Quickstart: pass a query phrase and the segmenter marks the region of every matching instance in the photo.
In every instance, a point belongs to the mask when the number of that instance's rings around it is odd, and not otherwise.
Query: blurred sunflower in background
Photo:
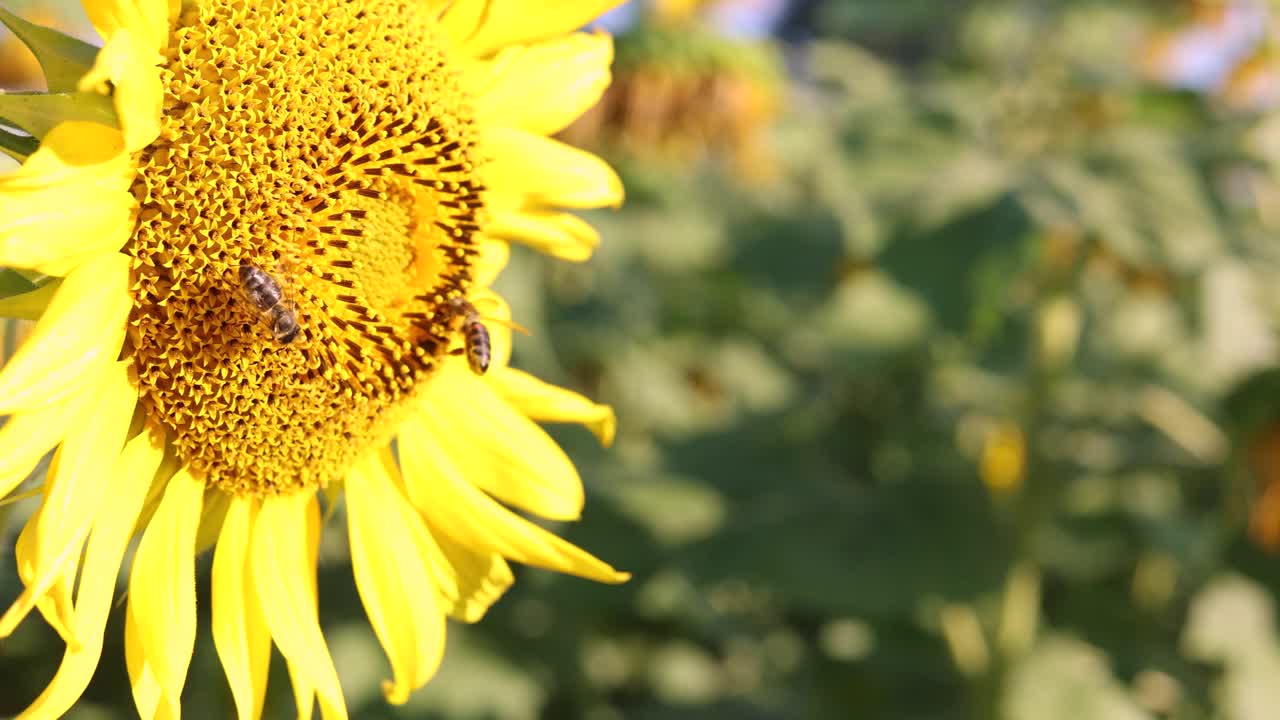
[[[196,633],[195,554],[212,546],[212,633],[240,718],[261,715],[272,642],[287,661],[300,716],[346,717],[344,698],[317,616],[316,562],[323,513],[342,499],[357,589],[393,672],[382,688],[388,701],[400,704],[435,673],[443,651],[446,616],[476,622],[513,581],[508,559],[611,583],[628,577],[505,507],[556,520],[578,518],[584,493],[573,463],[534,421],[582,423],[608,444],[615,426],[612,410],[508,367],[510,310],[488,287],[506,262],[510,240],[559,256],[584,260],[599,240],[591,226],[560,209],[617,206],[622,184],[604,161],[550,138],[598,100],[610,81],[611,38],[573,31],[613,5],[609,0],[557,5],[472,1],[319,0],[303,4],[86,0],[85,9],[105,43],[101,49],[3,13],[4,21],[40,59],[50,94],[0,95],[0,115],[23,132],[0,129],[0,147],[23,164],[0,180],[0,260],[10,284],[0,312],[39,319],[32,333],[0,372],[0,497],[14,495],[50,449],[55,453],[15,552],[24,590],[0,620],[2,638],[36,608],[67,643],[58,674],[21,717],[58,717],[80,698],[99,661],[116,578],[131,538],[141,536],[129,572],[125,646],[134,699],[141,716],[177,715]]]
[[[625,158],[658,158],[665,163],[693,168],[707,161],[725,161],[732,173],[753,181],[768,178],[774,170],[766,135],[780,116],[786,74],[780,52],[766,36],[787,5],[776,0],[660,0],[635,7],[616,22],[627,29],[618,36],[615,80],[600,102],[566,130],[564,137],[574,143],[602,149]]]

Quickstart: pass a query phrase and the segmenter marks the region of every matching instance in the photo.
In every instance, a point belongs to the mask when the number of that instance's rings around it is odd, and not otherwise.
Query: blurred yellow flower
[[[1025,439],[1021,428],[1015,424],[1006,422],[992,426],[985,437],[980,460],[980,474],[984,482],[992,492],[1002,494],[1017,490],[1024,480],[1026,457]]]
[[[612,583],[628,577],[507,509],[502,503],[557,521],[580,516],[582,484],[570,460],[534,421],[583,423],[607,444],[615,428],[612,410],[508,367],[507,305],[487,288],[506,261],[509,240],[582,261],[599,241],[592,227],[560,209],[614,206],[622,201],[621,182],[602,160],[549,138],[594,104],[610,81],[611,38],[571,32],[614,4],[604,0],[549,5],[508,0],[315,0],[311,2],[84,0],[88,15],[105,41],[80,90],[111,94],[120,129],[78,120],[53,126],[19,169],[0,178],[0,264],[61,278],[32,335],[0,371],[0,497],[14,493],[45,453],[57,447],[39,507],[19,536],[16,558],[25,589],[0,620],[0,638],[37,608],[68,646],[57,676],[21,717],[57,718],[79,698],[99,661],[115,580],[131,537],[142,535],[129,572],[126,648],[135,701],[142,717],[177,716],[196,631],[195,554],[214,546],[211,607],[214,639],[240,718],[260,717],[272,641],[287,661],[301,717],[317,698],[324,718],[346,717],[345,700],[317,618],[316,562],[322,503],[344,498],[356,586],[393,671],[383,693],[398,704],[433,675],[443,652],[446,616],[476,622],[513,581],[507,559]],[[481,353],[488,319],[493,367],[478,375],[457,352]]]

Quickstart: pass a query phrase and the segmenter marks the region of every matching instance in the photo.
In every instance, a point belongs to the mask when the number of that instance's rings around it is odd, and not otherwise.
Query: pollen
[[[126,354],[132,354],[143,401],[186,465],[227,492],[267,495],[304,486],[323,486],[342,477],[359,454],[386,444],[417,389],[433,375],[457,331],[449,303],[469,289],[483,207],[470,102],[423,2],[328,0],[297,3],[208,0],[185,7],[164,57],[165,104],[160,138],[143,151],[133,191],[139,205],[136,229],[126,251],[132,255],[133,306]],[[280,285],[284,307],[295,316],[301,331],[291,343],[275,339],[260,307],[240,287],[239,268],[259,268]]]

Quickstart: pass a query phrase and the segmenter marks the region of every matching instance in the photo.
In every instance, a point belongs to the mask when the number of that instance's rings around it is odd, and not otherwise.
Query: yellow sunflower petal
[[[506,242],[479,236],[479,252],[472,267],[472,276],[476,287],[489,287],[505,267],[510,257],[510,245]]]
[[[60,717],[78,700],[95,672],[101,656],[104,629],[112,606],[112,600],[121,563],[144,499],[163,454],[163,443],[145,432],[128,442],[115,464],[101,510],[97,515],[89,538],[74,612],[73,633],[81,642],[78,648],[68,648],[55,677],[36,700],[19,716],[19,720],[51,719]]]
[[[623,185],[615,171],[605,162],[595,155],[553,139],[522,130],[505,127],[493,127],[484,133],[483,146],[490,160],[483,168],[486,185],[500,193],[525,197],[530,204],[574,208],[592,208],[621,205],[624,195]]]
[[[60,568],[46,592],[36,600],[36,607],[49,625],[53,628],[68,646],[77,645],[73,630],[73,604],[71,600],[71,589],[77,567],[71,563],[66,563]],[[24,527],[15,545],[15,557],[19,578],[28,586],[36,581],[37,543],[35,539],[39,516],[38,510]],[[56,467],[57,457],[55,452],[53,466]]]
[[[125,646],[127,670],[130,676],[131,690],[139,716],[144,720],[152,719],[157,717],[163,693],[154,670],[154,662],[146,657],[138,622],[131,613],[125,612]]]
[[[502,397],[520,412],[535,420],[545,422],[569,422],[584,424],[606,447],[612,443],[616,428],[616,418],[611,407],[593,402],[575,392],[546,383],[527,373],[508,367],[497,367],[488,374],[489,381]]]
[[[65,280],[30,336],[0,372],[0,413],[8,414],[54,402],[81,388],[119,355],[131,302],[128,290],[128,257],[118,253],[109,253],[94,259],[78,268]]]
[[[63,436],[72,425],[72,420],[82,413],[84,402],[90,398],[79,396],[11,416],[0,429],[0,499],[7,495],[28,477],[44,455],[62,440]]]
[[[39,147],[18,170],[0,177],[0,265],[34,269],[46,274],[62,276],[87,257],[119,249],[129,237],[131,213],[135,202],[129,191],[132,173],[122,134],[117,130],[91,122],[69,122],[58,125],[48,133]]]
[[[261,717],[267,684],[271,639],[258,599],[254,594],[249,562],[249,545],[255,510],[255,500],[238,497],[231,500],[222,524],[214,556],[212,572],[212,622],[214,643],[228,679],[239,720],[255,720]]]
[[[486,233],[492,237],[522,243],[548,255],[572,262],[583,262],[589,259],[600,242],[600,235],[591,225],[572,214],[537,210],[516,210],[494,211],[490,222],[486,226]]]
[[[421,542],[427,531],[420,518],[401,494],[375,456],[369,456],[352,467],[346,486],[346,496],[352,566],[358,590],[371,624],[392,666],[394,681],[384,681],[382,688],[388,702],[399,705],[407,701],[411,692],[425,684],[437,670],[443,655],[445,635],[445,615],[438,606],[437,593],[425,565],[424,553],[440,551]]]
[[[230,494],[211,488],[206,491],[196,538],[196,554],[198,555],[215,546],[221,533],[223,523],[232,498]]]
[[[140,46],[158,54],[168,43],[168,27],[171,11],[168,0],[83,0],[83,6],[90,21],[102,38],[109,38],[121,30],[127,30],[135,36]]]
[[[427,570],[431,584],[445,606],[451,606],[459,596],[458,577],[440,549],[436,537],[430,532],[428,523],[410,523],[418,557],[422,559]],[[404,484],[399,465],[389,445],[378,454],[378,458],[386,475],[396,487],[404,509],[416,515],[408,501]]]
[[[291,674],[297,674],[302,687],[312,687],[319,700],[322,716],[327,720],[348,717],[338,677],[319,625],[317,605],[316,566],[320,529],[319,509],[313,492],[296,492],[288,495],[270,497],[264,500],[255,522],[251,543],[252,576],[257,596],[263,599],[262,606],[271,635],[290,665]],[[312,702],[309,695],[305,703],[300,700],[300,706]]]
[[[535,2],[524,0],[457,0],[455,6],[466,6],[458,11],[469,10],[475,13],[474,6],[481,6],[482,12],[479,27],[465,37],[464,44],[466,51],[475,56],[483,56],[505,46],[526,43],[560,35],[579,29],[610,9],[620,4],[623,0],[563,0]]]
[[[446,37],[456,44],[463,45],[468,38],[472,36],[482,22],[486,8],[486,0],[454,0],[445,2],[436,2],[444,10],[440,18],[440,27]]]
[[[584,501],[582,484],[575,467],[559,446],[536,424],[507,404],[484,381],[455,365],[442,368],[440,377],[423,393],[415,420],[437,436],[450,438],[448,451],[471,482],[502,501],[550,519],[569,520],[579,518]]]
[[[95,59],[94,65],[79,82],[79,90],[87,92],[106,92],[109,80],[115,111],[121,127],[128,152],[136,152],[153,142],[159,135],[163,101],[163,83],[158,65],[162,58],[158,52],[147,47],[130,28],[121,28],[110,35]]]
[[[303,670],[286,660],[286,665],[290,679],[296,707],[298,720],[312,720],[315,702],[315,686],[309,682],[308,677]]]
[[[492,552],[520,562],[604,582],[617,583],[626,581],[630,575],[618,571],[586,552],[511,512],[476,488],[462,473],[458,465],[437,438],[451,435],[439,435],[421,423],[411,419],[401,424],[399,445],[409,497],[419,511],[430,518],[433,527],[462,545],[479,552]]]
[[[30,573],[23,591],[0,619],[0,637],[8,636],[58,579],[67,574],[68,563],[74,569],[94,518],[100,510],[109,479],[101,477],[103,467],[109,473],[121,449],[137,399],[137,393],[129,382],[125,363],[114,363],[112,370],[100,374],[96,401],[87,404],[84,415],[74,419],[60,450],[56,471],[50,473],[41,507],[33,521],[35,529],[30,554]]]
[[[193,477],[185,467],[169,480],[160,504],[145,530],[135,555],[129,579],[128,612],[136,622],[142,653],[161,691],[161,704],[173,718],[180,717],[180,699],[194,647],[196,623],[195,571],[195,536],[202,505],[204,483]]]
[[[476,95],[476,117],[491,124],[512,126],[540,135],[551,135],[563,129],[598,101],[611,80],[610,67],[613,57],[613,39],[605,33],[578,33],[539,44],[505,49],[493,60],[488,86]]]
[[[504,558],[496,552],[478,552],[453,540],[441,532],[435,535],[436,542],[450,565],[458,585],[458,590],[454,597],[447,598],[451,604],[448,610],[449,616],[462,622],[475,623],[482,619],[486,612],[506,591],[514,583],[514,575]]]

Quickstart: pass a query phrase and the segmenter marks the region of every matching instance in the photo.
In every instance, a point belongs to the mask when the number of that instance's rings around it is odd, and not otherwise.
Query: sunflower
[[[0,131],[0,145],[24,163],[0,180],[0,264],[24,273],[39,289],[0,302],[0,309],[37,306],[38,325],[0,373],[0,498],[17,491],[45,453],[54,450],[37,509],[18,537],[16,559],[24,590],[0,620],[3,638],[35,608],[63,638],[67,650],[55,678],[21,717],[57,717],[77,701],[100,660],[104,628],[126,548],[138,537],[128,576],[125,645],[133,696],[142,717],[177,716],[196,631],[195,555],[212,547],[212,635],[240,718],[260,716],[272,643],[287,661],[300,716],[346,717],[345,703],[317,616],[316,549],[328,512],[341,502],[347,522],[356,587],[392,670],[382,689],[389,703],[401,703],[434,674],[443,653],[446,617],[474,623],[514,581],[508,559],[610,583],[628,576],[525,519],[517,510],[560,522],[579,516],[584,492],[572,463],[536,421],[582,423],[607,445],[615,427],[611,409],[509,367],[511,310],[489,287],[515,240],[564,259],[584,260],[599,240],[589,225],[563,210],[618,205],[623,191],[612,169],[595,157],[549,138],[596,101],[609,83],[612,44],[605,34],[573,33],[615,0],[547,4],[512,0],[259,0],[84,0],[104,45],[90,53],[31,25],[21,34],[43,62],[51,96],[0,96],[0,113],[34,137]]]

